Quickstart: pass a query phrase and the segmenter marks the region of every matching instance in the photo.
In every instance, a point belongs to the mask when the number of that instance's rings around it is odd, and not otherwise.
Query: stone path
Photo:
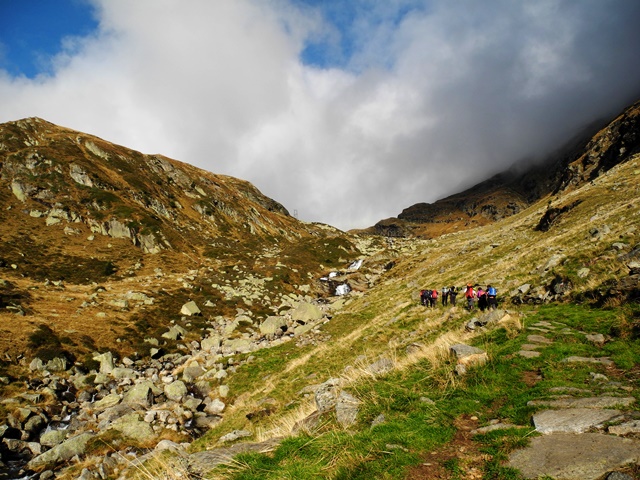
[[[538,432],[544,434],[533,438],[528,447],[512,452],[507,466],[519,469],[526,478],[534,479],[547,476],[557,480],[598,480],[602,478],[619,478],[634,479],[629,475],[615,472],[626,467],[640,464],[640,411],[635,410],[635,398],[630,396],[616,396],[611,391],[631,392],[633,387],[612,382],[603,374],[592,372],[591,376],[599,391],[611,390],[597,396],[590,390],[571,387],[555,387],[548,392],[553,396],[549,398],[529,401],[528,406],[546,407],[533,415],[532,422]],[[535,334],[530,334],[518,354],[527,358],[538,358],[542,350],[552,344],[552,340],[544,336],[545,333],[556,332],[566,335],[584,335],[590,341],[601,344],[603,339],[569,329],[566,325],[555,322],[540,322],[528,328]],[[607,357],[592,358],[588,357],[567,357],[562,363],[587,363],[596,366],[610,366],[614,363]]]

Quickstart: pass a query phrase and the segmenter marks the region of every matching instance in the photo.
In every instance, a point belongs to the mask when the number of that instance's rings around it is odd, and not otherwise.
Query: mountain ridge
[[[636,131],[640,113],[640,102],[636,101],[613,119],[606,121],[592,122],[571,140],[545,159],[527,168],[515,163],[510,169],[497,174],[462,191],[431,203],[418,203],[404,209],[398,216],[383,220],[363,231],[389,236],[414,235],[424,238],[434,238],[442,234],[488,224],[519,212],[536,201],[548,195],[555,196],[572,185],[577,186],[596,177],[611,168],[628,155],[638,151],[640,144]]]

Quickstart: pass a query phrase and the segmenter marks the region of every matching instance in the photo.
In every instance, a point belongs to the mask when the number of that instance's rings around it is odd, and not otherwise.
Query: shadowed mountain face
[[[510,170],[496,175],[466,190],[432,203],[419,203],[406,208],[397,217],[380,221],[369,231],[388,236],[414,235],[419,237],[434,238],[440,235],[488,224],[522,211],[536,201],[550,194],[556,195],[565,190],[577,187],[599,176],[640,149],[640,102],[637,102],[599,131],[591,126],[539,165],[534,165],[522,172],[522,167],[515,166]]]

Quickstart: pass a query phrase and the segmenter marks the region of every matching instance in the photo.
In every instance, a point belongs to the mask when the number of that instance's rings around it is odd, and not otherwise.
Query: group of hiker
[[[462,291],[467,303],[467,308],[471,311],[475,308],[476,304],[481,311],[488,309],[497,309],[497,291],[492,285],[488,285],[486,290],[479,286],[476,290],[470,282]],[[420,300],[422,305],[433,308],[437,305],[438,296],[440,296],[442,305],[446,307],[449,303],[453,306],[456,306],[456,300],[459,290],[455,285],[450,287],[443,287],[439,293],[437,289],[425,289],[420,291]]]

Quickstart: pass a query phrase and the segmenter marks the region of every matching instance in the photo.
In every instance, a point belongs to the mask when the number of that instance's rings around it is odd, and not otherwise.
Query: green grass
[[[587,341],[583,333],[608,332],[623,320],[621,316],[634,314],[570,304],[540,306],[536,310],[524,309],[526,327],[542,321],[553,322],[559,326],[544,334],[555,342],[542,348],[540,358],[529,359],[519,356],[517,352],[530,334],[542,334],[538,331],[525,329],[516,335],[499,328],[477,337],[474,344],[488,351],[490,362],[483,366],[470,369],[466,376],[452,378],[453,363],[448,361],[435,366],[424,360],[376,379],[365,378],[346,388],[361,402],[357,423],[349,431],[338,426],[333,413],[325,414],[325,423],[311,436],[304,434],[286,439],[272,454],[247,454],[239,456],[235,465],[218,470],[224,477],[238,480],[287,478],[367,479],[386,479],[405,478],[410,467],[420,464],[428,453],[445,447],[454,437],[456,419],[476,417],[481,426],[494,419],[511,422],[522,427],[496,431],[474,437],[478,450],[486,455],[480,466],[484,479],[522,479],[517,471],[503,466],[510,452],[525,446],[534,432],[530,426],[531,417],[538,407],[528,406],[528,401],[551,396],[549,389],[558,386],[598,390],[589,381],[591,372],[605,372],[605,367],[593,364],[569,364],[561,360],[569,356],[611,356],[620,368],[637,363],[640,347],[638,340],[617,339],[600,347]],[[262,353],[250,370],[238,372],[245,385],[260,381],[259,376],[277,369],[285,349],[280,347]],[[441,466],[451,478],[463,478],[464,461],[448,457]],[[371,422],[382,413],[385,423],[371,427]],[[539,377],[536,384],[528,384],[525,378],[533,373]],[[562,334],[563,324],[572,330],[572,335]]]

